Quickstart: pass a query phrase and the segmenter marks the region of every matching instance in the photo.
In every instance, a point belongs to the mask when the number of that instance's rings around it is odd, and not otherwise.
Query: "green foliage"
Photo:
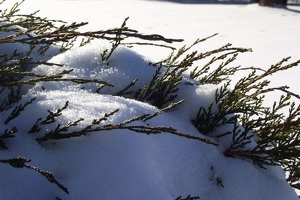
[[[130,125],[134,122],[139,121],[146,121],[160,114],[165,110],[169,109],[177,104],[173,104],[168,107],[153,114],[147,114],[140,116],[136,116],[122,122],[118,124],[105,124],[106,120],[111,116],[119,112],[119,109],[113,111],[109,113],[105,113],[104,116],[98,119],[94,119],[91,124],[82,129],[73,131],[68,129],[74,126],[77,126],[79,122],[85,119],[81,118],[73,122],[70,122],[66,125],[62,127],[62,125],[58,124],[55,129],[47,132],[44,136],[36,138],[36,141],[40,143],[45,142],[51,140],[58,140],[71,138],[85,136],[91,133],[95,132],[99,133],[105,131],[120,130],[124,129],[139,133],[150,135],[151,134],[156,134],[167,133],[190,139],[198,140],[212,145],[217,145],[217,144],[204,137],[197,136],[193,136],[179,131],[171,127],[156,126],[134,125]],[[56,122],[56,118],[61,115],[63,110],[67,109],[68,103],[68,102],[61,108],[54,112],[48,110],[49,114],[44,121],[40,117],[33,126],[29,132],[30,133],[40,132],[41,128],[40,126]]]
[[[12,8],[0,11],[0,44],[22,44],[27,45],[29,51],[20,53],[17,48],[12,54],[0,55],[0,93],[1,97],[0,104],[0,113],[10,108],[20,100],[22,95],[22,89],[28,85],[32,85],[38,82],[57,81],[61,81],[72,82],[77,84],[92,83],[98,83],[100,89],[106,86],[111,87],[114,86],[102,80],[92,79],[72,79],[64,78],[64,75],[69,74],[72,70],[62,72],[52,75],[39,75],[29,72],[31,68],[39,64],[54,66],[58,64],[42,60],[43,56],[52,45],[59,47],[60,52],[66,51],[76,46],[77,41],[81,41],[77,46],[84,46],[94,39],[100,39],[112,41],[112,48],[103,53],[102,57],[103,61],[107,61],[115,49],[127,38],[131,37],[142,40],[157,41],[170,43],[183,41],[180,39],[169,39],[157,34],[147,35],[138,33],[138,31],[126,27],[127,18],[120,28],[116,28],[91,32],[81,32],[77,30],[81,27],[87,25],[87,23],[76,23],[68,24],[60,20],[52,20],[37,16],[38,11],[28,14],[20,14],[20,7],[26,0],[22,0],[14,4]],[[51,130],[42,137],[35,139],[39,142],[50,140],[83,136],[88,133],[102,130],[125,129],[129,129],[133,131],[150,134],[154,133],[171,132],[178,135],[184,136],[186,135],[175,130],[176,129],[161,127],[144,127],[124,126],[137,119],[131,119],[116,126],[99,127],[95,128],[96,125],[105,120],[115,112],[113,112],[100,119],[95,119],[92,124],[81,130],[73,132],[68,129],[78,125],[82,118],[64,125],[58,124],[54,130]],[[26,164],[31,160],[20,157],[6,160],[0,160],[0,163],[7,163],[14,167],[21,168],[25,167],[36,171],[43,175],[49,182],[54,183],[65,192],[68,193],[67,188],[57,181],[51,173]],[[38,118],[36,122],[28,132],[32,134],[40,132],[42,126],[46,124],[56,123],[56,119],[68,106],[68,101],[64,106],[56,111],[48,111],[48,116],[44,119]],[[13,138],[18,131],[17,127],[14,127],[10,130],[2,130],[3,134],[0,137],[0,146],[3,150],[9,148],[6,144],[7,139]],[[5,120],[5,124],[8,124],[19,116],[34,99],[15,107],[9,117]],[[39,60],[33,60],[32,53],[36,52],[41,56]],[[210,140],[199,138],[205,142]],[[1,1],[1,5],[6,1]]]
[[[300,135],[300,105],[293,101],[300,99],[299,95],[289,91],[288,86],[271,87],[268,78],[272,75],[299,65],[300,60],[287,64],[288,58],[283,59],[266,70],[255,68],[243,68],[239,66],[230,66],[240,53],[250,52],[251,49],[233,47],[229,44],[204,52],[192,51],[199,43],[204,42],[217,34],[197,40],[189,46],[184,46],[177,50],[173,47],[165,45],[164,43],[181,42],[181,39],[170,39],[157,34],[144,35],[126,26],[127,17],[120,27],[102,31],[86,32],[81,32],[77,30],[88,23],[76,23],[68,24],[60,20],[51,20],[37,16],[38,11],[27,15],[20,13],[20,7],[24,0],[17,3],[10,9],[3,10],[0,14],[0,32],[6,36],[0,37],[0,44],[14,44],[21,43],[29,46],[27,53],[20,53],[17,49],[9,55],[0,55],[0,113],[14,106],[14,108],[9,117],[5,120],[5,124],[9,124],[19,116],[35,99],[30,100],[23,104],[18,104],[23,93],[23,88],[38,82],[57,81],[73,82],[77,84],[94,83],[99,84],[99,90],[104,87],[113,87],[113,85],[102,80],[65,78],[72,70],[65,71],[52,75],[39,75],[29,72],[31,68],[39,64],[44,64],[50,67],[58,64],[42,60],[43,56],[51,45],[59,46],[60,52],[66,51],[76,46],[84,46],[94,39],[111,40],[111,48],[103,51],[100,57],[108,66],[112,55],[118,46],[126,44],[125,39],[130,38],[149,42],[145,43],[138,42],[134,44],[141,45],[151,45],[173,49],[172,53],[163,61],[150,64],[157,69],[154,74],[149,74],[152,78],[150,82],[136,88],[138,77],[114,95],[119,96],[130,96],[134,99],[152,104],[158,108],[157,112],[133,117],[117,124],[110,124],[106,121],[112,116],[121,111],[117,109],[105,114],[85,127],[78,129],[78,124],[85,119],[79,117],[76,121],[65,124],[59,124],[57,119],[68,107],[69,101],[59,109],[52,111],[47,109],[48,115],[44,118],[38,116],[36,121],[28,132],[32,135],[36,135],[36,142],[43,143],[52,140],[59,140],[85,136],[92,133],[115,130],[128,130],[143,134],[159,134],[166,133],[200,141],[216,146],[221,145],[217,142],[224,137],[228,137],[232,140],[224,152],[225,156],[244,158],[252,160],[255,165],[265,168],[269,165],[281,165],[287,173],[287,181],[294,187],[300,189],[299,177]],[[189,85],[217,84],[221,87],[216,91],[214,99],[208,107],[200,107],[197,115],[191,120],[193,125],[200,131],[198,136],[190,135],[170,127],[143,125],[135,125],[139,121],[145,122],[175,107],[185,103],[184,99],[178,99],[178,93],[182,84]],[[51,173],[26,164],[31,160],[20,157],[0,160],[0,163],[12,165],[12,167],[33,169],[42,175],[50,182],[55,184],[65,192],[69,192],[67,188],[57,181]],[[0,148],[5,149],[9,148],[6,142],[18,133],[18,126],[10,129],[1,130],[0,141]],[[282,92],[282,96],[270,107],[265,106],[264,101],[267,95],[273,92]],[[242,70],[249,70],[248,76],[242,78],[233,86],[230,81],[231,76]],[[43,127],[50,124],[56,125],[54,129],[41,134]],[[32,54],[35,50],[41,56],[40,60],[33,60]],[[218,185],[224,187],[222,180],[218,177],[212,176]],[[184,198],[179,197],[176,199],[199,199],[199,197],[188,197]],[[210,168],[213,175],[215,168]],[[199,61],[205,62],[199,66]]]
[[[121,43],[122,39],[122,33],[124,30],[125,32],[127,28],[126,27],[126,23],[129,18],[127,17],[122,24],[119,30],[119,32],[116,32],[116,34],[115,38],[111,43],[112,45],[110,49],[108,49],[104,50],[102,54],[101,55],[102,61],[105,61],[108,65],[109,61],[108,61],[112,54]]]
[[[140,101],[148,102],[157,107],[160,108],[170,103],[175,101],[178,96],[179,86],[181,84],[194,84],[194,82],[185,82],[187,81],[184,77],[186,72],[192,67],[195,62],[202,60],[215,55],[210,61],[201,68],[195,67],[190,73],[190,78],[196,80],[198,84],[216,84],[229,79],[229,75],[232,75],[238,71],[238,67],[226,68],[235,58],[238,52],[242,53],[244,52],[251,51],[251,49],[239,48],[231,48],[231,43],[214,50],[208,51],[204,53],[199,53],[195,51],[189,54],[189,50],[199,43],[205,41],[210,38],[215,36],[216,34],[213,35],[203,39],[199,39],[189,46],[188,47],[184,46],[176,51],[173,51],[168,58],[158,63],[152,64],[153,66],[157,67],[156,72],[152,75],[152,79],[148,85],[145,84],[136,91],[134,98]],[[227,59],[218,66],[217,69],[210,71],[211,64],[215,64],[217,61]],[[228,58],[231,54],[235,55],[231,58]],[[135,80],[131,85],[134,85]]]
[[[224,137],[230,135],[232,138],[232,142],[224,153],[227,156],[237,156],[251,159],[254,163],[263,168],[267,165],[281,165],[288,173],[287,181],[289,181],[293,187],[299,188],[299,175],[298,171],[299,165],[300,146],[299,123],[300,105],[296,105],[291,98],[299,99],[299,96],[289,91],[287,86],[273,87],[269,86],[270,82],[266,78],[271,75],[280,71],[286,70],[299,64],[300,60],[286,65],[283,64],[289,59],[287,58],[279,62],[260,74],[254,69],[250,72],[248,76],[239,80],[232,90],[229,87],[229,82],[226,82],[220,89],[216,91],[215,99],[208,108],[201,107],[196,118],[193,122],[200,132],[216,138]],[[272,107],[265,107],[264,102],[267,93],[281,91],[283,94],[278,101],[275,101]],[[224,132],[220,132],[220,128],[229,125],[233,128],[228,129]],[[247,145],[256,140],[257,144],[255,147]],[[285,113],[286,109],[289,113]]]

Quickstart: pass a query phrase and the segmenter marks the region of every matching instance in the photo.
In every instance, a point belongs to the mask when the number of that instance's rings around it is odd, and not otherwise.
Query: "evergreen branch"
[[[186,198],[182,198],[182,196],[177,197],[175,200],[196,200],[201,198],[197,196],[194,197],[191,197],[189,194]]]
[[[83,120],[82,118],[73,122],[71,122],[67,125],[61,128],[59,123],[55,129],[56,130],[51,130],[42,137],[36,138],[37,143],[44,142],[50,140],[55,140],[66,139],[75,137],[79,137],[87,135],[88,133],[105,131],[118,130],[128,130],[133,131],[138,133],[151,134],[169,133],[175,135],[183,137],[190,139],[198,140],[209,144],[217,146],[217,144],[204,137],[195,136],[180,132],[175,129],[171,127],[167,127],[159,126],[155,127],[147,126],[127,125],[133,122],[147,119],[148,115],[147,114],[139,116],[136,116],[130,119],[126,120],[119,124],[113,125],[114,124],[109,124],[101,126],[95,126],[106,120],[111,116],[118,112],[118,109],[106,114],[98,120],[93,120],[91,124],[81,130],[69,132],[68,131],[71,126],[77,126],[79,122]],[[170,108],[180,103],[179,103],[168,106]],[[158,114],[153,114],[156,115]]]
[[[135,45],[149,46],[153,46],[158,47],[168,48],[172,50],[176,50],[176,48],[168,45],[158,44],[151,43],[141,42],[140,42],[124,43],[126,42],[120,44],[130,47],[131,47]]]
[[[67,109],[68,105],[69,105],[69,101],[66,101],[64,106],[63,107],[58,109],[56,112],[53,112],[49,110],[46,111],[49,113],[45,120],[41,121],[40,125],[41,124],[49,124],[55,122],[55,118],[61,115],[63,110]]]
[[[292,96],[298,99],[300,99],[300,95],[296,94],[295,93],[288,90],[290,88],[287,86],[283,86],[279,87],[275,87],[266,89],[261,91],[262,95],[263,93],[272,92],[276,90],[284,92],[284,93]]]
[[[110,87],[115,87],[111,84],[97,79],[90,79],[70,78],[62,78],[63,76],[64,75],[69,73],[73,70],[64,70],[64,71],[58,74],[46,76],[42,75],[37,75],[30,73],[24,73],[24,75],[36,76],[35,77],[37,78],[20,81],[16,81],[4,82],[0,82],[0,86],[4,87],[17,86],[30,85],[34,84],[38,82],[50,82],[57,81],[68,82],[72,82],[80,84],[91,83],[96,83],[102,85],[104,85]]]
[[[115,96],[124,96],[128,94],[130,94],[134,91],[127,91],[132,87],[133,87],[138,80],[138,78],[137,78],[133,80],[130,84],[120,91],[115,94]]]
[[[286,62],[291,58],[289,57],[285,58],[284,58],[276,64],[271,66],[270,68],[260,75],[255,75],[253,74],[251,79],[241,79],[237,85],[238,87],[234,88],[237,89],[247,88],[251,85],[259,81],[260,80],[280,71],[282,71],[287,70],[300,64],[300,60],[294,62],[286,65],[284,66],[282,66],[284,62]]]
[[[128,130],[149,135],[152,134],[168,133],[182,137],[195,140],[199,140],[200,141],[211,145],[218,146],[218,144],[214,142],[213,142],[209,139],[208,138],[195,136],[180,132],[175,129],[171,127],[164,127],[160,126],[156,127],[146,126],[135,126],[125,125],[121,124],[115,125],[111,125],[111,124],[100,127],[97,127],[93,129],[83,129],[79,131],[75,131],[68,133],[61,133],[57,132],[58,128],[55,130],[57,131],[54,135],[53,132],[49,133],[42,137],[36,139],[37,142],[44,142],[50,140],[55,140],[66,139],[76,137],[80,137],[88,134],[88,133],[105,131],[118,130]]]
[[[300,112],[300,105],[296,107],[295,102],[290,101],[292,96],[299,99],[299,95],[289,91],[287,86],[273,87],[268,87],[270,82],[266,78],[271,75],[291,68],[300,64],[299,60],[286,65],[282,65],[290,58],[285,58],[276,64],[271,66],[268,70],[262,70],[252,67],[246,69],[251,71],[249,75],[239,80],[232,90],[228,88],[230,80],[225,81],[225,83],[220,89],[216,91],[215,99],[208,108],[200,108],[196,118],[191,120],[200,132],[208,135],[218,127],[226,125],[226,127],[232,127],[231,131],[229,131],[210,136],[218,138],[227,135],[232,135],[232,143],[224,152],[224,156],[244,157],[252,160],[254,164],[266,169],[265,165],[281,165],[285,171],[290,172],[287,181],[293,186],[298,187],[300,173],[296,172],[300,164],[299,160],[300,150],[300,122],[299,118]],[[280,91],[284,93],[277,102],[274,102],[273,107],[269,108],[262,105],[266,94],[275,91]],[[193,70],[191,74],[194,78],[208,72],[210,65],[216,60],[216,56],[202,69]],[[253,146],[253,140],[256,136],[253,134],[258,134],[257,146]],[[286,116],[281,112],[290,106],[288,115]],[[209,75],[207,80],[216,80],[217,76]],[[246,68],[237,68],[237,72]],[[261,70],[261,74],[256,73]],[[224,72],[224,69],[219,70]],[[227,80],[223,78],[220,80]]]
[[[3,149],[7,149],[9,148],[5,145],[4,140],[11,138],[14,138],[15,136],[14,134],[18,131],[16,127],[12,127],[12,128],[9,132],[7,128],[1,136],[0,134],[0,147]]]
[[[241,131],[240,126],[238,122],[236,117],[233,125],[233,129],[231,133],[232,137],[232,142],[230,146],[229,146],[224,154],[228,154],[228,152],[243,150],[245,149],[247,144],[251,143],[251,139],[255,136],[253,134],[249,134],[249,130],[248,129],[244,130],[242,130]]]
[[[42,119],[43,118],[38,118],[34,125],[32,127],[28,132],[29,133],[36,133],[40,131],[41,129],[38,124]]]
[[[59,42],[65,42],[72,39],[79,37],[90,37],[100,39],[111,40],[115,41],[115,35],[120,34],[120,39],[121,41],[129,37],[137,38],[142,40],[155,41],[160,41],[169,43],[178,42],[182,42],[182,39],[176,39],[166,38],[158,34],[152,34],[146,35],[138,33],[138,31],[125,27],[123,28],[118,28],[100,31],[78,32],[62,33],[58,32],[58,33],[54,32],[41,35],[34,36],[26,38],[17,38],[18,34],[16,34],[0,38],[0,43],[19,43],[35,45],[43,43],[44,44],[53,44]],[[69,26],[69,28],[78,28],[74,24]],[[84,22],[81,26],[86,24]]]
[[[245,48],[229,47],[233,45],[229,43],[217,49],[205,52],[206,53],[202,53],[196,54],[199,52],[195,52],[192,54],[195,54],[188,59],[183,60],[185,64],[182,63],[178,65],[182,65],[191,66],[191,64],[198,60],[201,60],[210,56],[216,54],[229,51],[233,51],[228,54],[223,55],[216,59],[216,60],[223,59],[228,55],[238,53],[250,52],[253,50]]]
[[[101,123],[106,121],[110,116],[112,116],[118,112],[119,112],[119,109],[116,109],[109,113],[105,113],[104,116],[98,119],[94,119],[91,124],[91,125],[88,126],[83,129],[85,130],[89,130],[93,128],[95,126],[101,124]]]
[[[34,166],[24,165],[27,168],[32,169],[38,172],[46,178],[50,183],[54,183],[56,185],[62,190],[66,193],[69,194],[69,192],[67,188],[62,184],[58,181],[57,180],[51,172],[39,169],[39,168]]]
[[[0,160],[0,163],[8,164],[12,166],[13,167],[18,168],[22,168],[24,167],[36,171],[46,178],[50,183],[54,183],[56,185],[66,193],[69,194],[69,193],[68,189],[59,182],[56,179],[51,172],[43,170],[40,169],[40,168],[33,166],[25,164],[32,161],[30,160],[22,157],[18,157],[16,158],[8,159],[4,160]]]
[[[11,113],[9,117],[5,120],[5,124],[7,124],[12,120],[19,116],[22,111],[24,111],[27,106],[33,102],[36,98],[34,98],[24,103],[24,105],[21,104],[21,105],[15,107],[15,108]]]
[[[21,98],[21,87],[11,87],[9,93],[8,92],[7,96],[2,102],[0,106],[0,112],[4,111],[6,108],[13,104],[18,102]],[[1,92],[2,92],[6,89],[8,88],[3,87],[2,90],[0,93],[1,95]]]
[[[142,121],[150,115],[148,114],[143,114],[145,115],[135,116],[130,119],[126,120],[119,124],[119,127],[123,127],[127,125],[128,124],[132,123],[133,122],[139,121],[143,120]],[[105,125],[105,127],[107,126],[111,126],[111,124],[107,125]]]
[[[178,105],[179,105],[185,101],[184,99],[181,100],[175,103],[170,103],[167,107],[160,109],[156,112],[154,114],[147,116],[144,120],[143,118],[143,122],[145,122],[161,114],[165,111],[170,109]]]
[[[104,52],[101,56],[103,61],[108,61],[112,54],[115,50],[121,43],[122,39],[121,37],[124,29],[125,29],[126,23],[129,18],[127,17],[122,24],[120,28],[120,31],[117,33],[116,34],[115,38],[112,43],[111,49],[110,49],[108,53],[108,51],[104,51]]]
[[[134,98],[140,101],[146,101],[159,108],[163,106],[168,103],[172,103],[178,97],[177,93],[179,90],[178,85],[181,84],[183,77],[183,73],[188,69],[184,66],[180,66],[174,67],[171,65],[164,66],[163,63],[159,63],[159,65],[154,73],[150,82],[147,86],[146,83],[143,87],[139,87],[138,91],[136,91]],[[170,63],[170,61],[163,61],[167,63]],[[173,58],[168,58],[171,59]]]

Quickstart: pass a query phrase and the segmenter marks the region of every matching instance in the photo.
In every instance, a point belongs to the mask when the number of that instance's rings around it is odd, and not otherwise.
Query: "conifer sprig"
[[[21,112],[25,110],[25,108],[33,102],[36,98],[34,98],[28,101],[23,104],[21,104],[15,107],[14,109],[9,116],[5,121],[4,123],[7,124],[12,120],[19,116]]]
[[[149,135],[152,134],[156,134],[167,133],[171,134],[190,139],[198,140],[208,144],[218,146],[218,144],[205,137],[196,136],[187,134],[179,131],[171,127],[158,126],[138,125],[132,125],[133,122],[140,121],[146,121],[158,115],[160,113],[155,113],[151,115],[147,114],[139,116],[135,116],[118,124],[100,124],[105,122],[109,117],[114,115],[115,113],[119,112],[119,108],[109,113],[105,113],[104,116],[98,119],[94,119],[91,124],[82,129],[73,131],[69,131],[69,128],[73,126],[78,126],[78,123],[85,119],[81,118],[73,122],[69,122],[67,125],[63,126],[59,123],[54,130],[51,130],[43,136],[35,139],[38,143],[45,142],[51,140],[56,140],[67,139],[77,137],[85,136],[91,133],[116,130],[129,130],[135,132]],[[171,106],[175,106],[175,104]]]
[[[12,127],[11,130],[6,129],[2,135],[0,135],[0,148],[4,149],[8,149],[8,148],[5,144],[4,140],[11,138],[14,138],[15,137],[15,133],[19,131],[17,129],[16,127]]]
[[[29,159],[28,159],[21,157],[18,157],[9,159],[1,160],[0,159],[0,163],[7,164],[8,164],[15,168],[25,168],[23,167],[36,171],[46,178],[50,183],[54,183],[56,185],[62,190],[66,193],[69,194],[69,193],[68,189],[55,178],[51,172],[43,170],[35,166],[28,165],[27,163],[32,161]]]
[[[252,69],[252,72],[247,76],[239,80],[233,89],[229,89],[230,81],[228,81],[215,93],[215,99],[208,108],[201,107],[196,118],[192,120],[194,125],[203,133],[216,138],[231,135],[232,142],[224,153],[227,156],[233,156],[244,157],[252,160],[252,162],[265,169],[267,165],[280,165],[287,171],[291,171],[288,175],[287,179],[293,187],[299,187],[299,177],[295,177],[298,171],[295,167],[299,167],[300,145],[300,136],[299,132],[300,122],[299,118],[300,110],[300,106],[292,101],[292,97],[299,100],[299,95],[289,91],[287,86],[269,87],[270,81],[266,79],[271,75],[291,68],[300,64],[299,60],[289,64],[285,64],[290,58],[285,58],[268,69],[260,74],[258,74],[256,69]],[[277,102],[275,101],[272,107],[265,107],[264,100],[268,93],[276,91],[284,92]],[[222,130],[219,128],[227,126],[227,131],[215,134],[216,130]],[[253,147],[253,141],[256,141],[257,145]],[[228,131],[228,126],[232,127],[231,131]]]

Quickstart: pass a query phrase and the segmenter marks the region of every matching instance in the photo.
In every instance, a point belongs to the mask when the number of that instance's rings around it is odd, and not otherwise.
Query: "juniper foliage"
[[[300,60],[288,64],[284,64],[290,59],[286,58],[259,74],[256,69],[252,70],[247,77],[240,79],[234,87],[230,90],[228,81],[216,92],[215,99],[208,108],[200,107],[197,116],[193,121],[194,126],[201,132],[216,138],[231,136],[232,142],[224,153],[225,156],[229,156],[242,157],[250,159],[257,165],[265,169],[267,165],[281,165],[287,172],[287,181],[294,187],[299,189],[299,157],[300,153],[299,122],[299,118],[300,106],[295,103],[299,100],[299,95],[289,91],[287,86],[270,87],[270,81],[266,78],[271,75],[280,71],[286,70],[298,65]],[[280,97],[278,101],[275,101],[272,107],[265,107],[264,100],[269,93],[279,91],[283,93]],[[220,127],[229,126],[233,127],[228,131],[220,132]],[[252,140],[257,142],[256,146],[249,146]]]
[[[0,15],[0,44],[7,44],[11,45],[20,43],[29,46],[28,51],[20,53],[17,48],[10,54],[0,55],[0,93],[2,97],[0,101],[0,113],[14,106],[15,107],[4,123],[8,124],[19,116],[34,99],[28,101],[24,104],[18,104],[22,96],[24,87],[40,82],[53,81],[62,81],[73,82],[77,84],[91,83],[95,83],[99,84],[99,88],[106,87],[112,87],[114,86],[101,80],[93,79],[67,79],[63,76],[70,73],[73,70],[65,71],[52,75],[38,75],[30,72],[31,68],[39,64],[49,65],[49,67],[59,64],[49,62],[42,59],[48,49],[52,46],[59,47],[61,53],[77,46],[84,46],[94,39],[100,39],[112,41],[112,48],[104,54],[103,60],[108,60],[110,56],[120,43],[127,38],[132,37],[140,40],[161,42],[166,43],[179,42],[183,40],[179,39],[170,39],[157,34],[146,35],[139,32],[126,26],[127,18],[120,28],[115,28],[91,32],[80,32],[78,29],[88,24],[85,22],[68,24],[60,20],[54,20],[43,18],[38,16],[38,11],[28,14],[22,14],[20,8],[25,0],[18,1],[9,9],[1,10]],[[94,128],[94,126],[107,119],[114,112],[106,114],[102,119],[95,119],[92,124],[81,130],[76,132],[68,132],[70,127],[77,126],[80,121],[85,120],[81,118],[65,125],[57,124],[55,130],[51,130],[42,137],[35,139],[39,142],[54,139],[59,139],[82,136],[90,132],[100,131],[99,128]],[[57,181],[51,173],[40,169],[38,167],[27,165],[31,160],[20,157],[10,159],[0,160],[1,163],[7,163],[14,167],[21,168],[25,167],[36,171],[43,175],[49,182],[54,183],[65,192],[68,193],[67,188]],[[160,127],[124,127],[125,123],[115,126],[113,125],[103,128],[104,130],[123,129],[127,129],[148,134],[164,132],[170,132],[174,134],[185,136],[186,135],[172,128]],[[55,123],[57,118],[68,106],[68,101],[64,106],[56,111],[52,111],[48,110],[48,116],[44,119],[38,118],[36,122],[27,133],[39,133],[42,125]],[[6,142],[9,139],[14,138],[15,134],[18,134],[18,127],[14,127],[10,130],[1,130],[0,141],[0,147],[3,149],[8,149]],[[41,56],[39,60],[35,60],[32,53],[34,52]],[[128,124],[136,119],[132,119],[125,122]],[[6,0],[0,2],[1,6]],[[78,45],[77,41],[81,41]]]
[[[46,64],[50,67],[58,64],[42,60],[42,55],[46,54],[48,49],[53,45],[59,48],[61,52],[66,51],[76,46],[83,46],[95,39],[111,40],[112,46],[100,55],[103,61],[108,65],[112,54],[119,45],[152,45],[171,49],[172,51],[169,57],[160,62],[151,64],[156,70],[150,82],[136,88],[138,77],[115,95],[126,97],[130,95],[137,100],[149,103],[159,108],[157,112],[134,117],[117,124],[110,124],[106,121],[121,110],[116,110],[106,113],[101,117],[92,121],[88,126],[80,129],[72,129],[85,119],[81,118],[66,124],[58,124],[57,119],[68,107],[69,101],[56,110],[48,110],[45,118],[39,117],[28,132],[36,137],[36,142],[43,143],[52,140],[56,141],[69,138],[87,136],[92,133],[99,134],[104,131],[119,130],[124,129],[143,134],[159,134],[166,133],[200,141],[216,146],[221,145],[217,142],[224,137],[230,137],[232,142],[225,148],[224,155],[233,157],[249,159],[260,167],[265,168],[269,165],[281,165],[287,173],[286,180],[294,187],[300,189],[299,177],[300,133],[300,106],[296,103],[300,96],[290,91],[287,86],[271,87],[268,77],[281,71],[287,70],[300,64],[300,60],[286,64],[290,58],[285,58],[266,70],[255,68],[244,68],[240,66],[230,66],[240,53],[250,52],[251,49],[235,47],[229,44],[204,52],[194,50],[198,44],[216,36],[216,34],[197,40],[189,46],[184,46],[178,50],[164,43],[182,42],[181,39],[166,38],[157,34],[145,35],[127,27],[127,17],[119,28],[89,32],[80,32],[79,29],[88,23],[75,23],[69,24],[60,20],[52,20],[37,16],[38,12],[27,14],[20,14],[20,7],[24,0],[14,4],[12,8],[3,10],[0,14],[0,44],[26,44],[30,47],[26,54],[18,52],[18,48],[9,55],[0,55],[0,112],[15,107],[8,118],[4,120],[5,125],[17,119],[20,113],[26,109],[35,99],[30,100],[23,104],[18,104],[24,91],[24,87],[40,82],[53,81],[66,81],[81,84],[93,82],[99,84],[99,93],[102,87],[113,87],[113,85],[102,80],[90,79],[70,79],[64,78],[71,70],[52,75],[39,75],[29,72],[31,68],[39,64]],[[145,122],[175,107],[185,103],[184,99],[177,99],[181,84],[192,85],[215,84],[221,85],[216,91],[214,99],[208,107],[199,107],[198,115],[191,119],[192,123],[199,131],[199,135],[195,136],[184,133],[171,127],[135,125],[134,122],[141,121]],[[8,164],[14,167],[31,169],[38,172],[50,182],[55,184],[65,192],[69,192],[65,186],[56,180],[52,173],[26,164],[31,161],[22,157],[7,159],[1,159],[0,163]],[[4,150],[11,147],[6,142],[12,140],[18,132],[18,126],[10,129],[0,130],[0,147]],[[265,106],[264,101],[267,95],[274,92],[282,92],[282,96],[270,107]],[[236,84],[232,84],[229,77],[242,70],[249,70],[249,75],[240,79]],[[49,124],[54,124],[55,128],[41,135],[42,127]],[[126,38],[133,38],[146,42],[126,43]],[[32,52],[37,52],[41,56],[41,60],[33,60]],[[176,199],[199,199],[199,197],[189,197],[184,198],[180,197]],[[204,64],[198,65],[198,61],[204,61]],[[222,187],[223,183],[217,180]],[[254,140],[256,145],[252,146]]]

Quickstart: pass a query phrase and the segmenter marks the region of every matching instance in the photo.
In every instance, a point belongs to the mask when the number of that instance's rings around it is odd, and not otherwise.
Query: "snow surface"
[[[53,199],[57,197],[64,199],[174,199],[180,196],[198,196],[203,200],[263,200],[267,199],[278,200],[289,200],[298,199],[294,190],[285,182],[283,171],[278,167],[270,167],[266,170],[257,167],[250,161],[234,158],[224,157],[222,149],[226,143],[218,147],[201,142],[165,133],[154,135],[139,134],[128,130],[120,130],[97,132],[82,137],[40,144],[35,141],[35,137],[40,137],[58,124],[65,125],[80,118],[85,118],[74,130],[82,129],[91,123],[93,119],[101,118],[106,113],[119,109],[120,111],[109,117],[105,124],[117,124],[136,116],[155,113],[159,109],[149,104],[140,102],[130,98],[113,96],[138,76],[137,86],[148,82],[155,69],[148,64],[149,60],[158,61],[166,56],[169,52],[138,47],[133,50],[121,47],[113,54],[108,65],[101,60],[99,55],[106,47],[107,43],[96,42],[91,45],[75,49],[53,57],[49,62],[62,63],[63,67],[38,66],[32,70],[39,74],[48,74],[57,73],[65,69],[74,69],[66,78],[95,78],[106,81],[116,87],[105,87],[100,94],[94,93],[98,86],[94,84],[86,84],[83,88],[75,84],[64,82],[39,83],[26,91],[20,103],[36,98],[18,118],[5,125],[4,121],[11,112],[13,108],[1,113],[0,130],[17,126],[19,130],[15,138],[8,141],[7,146],[12,147],[5,151],[0,151],[1,159],[23,156],[32,160],[29,164],[52,172],[59,181],[68,188],[70,194],[66,194],[35,171],[26,169],[17,169],[1,164],[0,199]],[[158,33],[169,37],[185,39],[187,44],[192,43],[196,38],[203,37],[219,32],[220,36],[203,44],[203,50],[211,49],[230,42],[242,47],[252,47],[254,52],[240,57],[235,63],[250,66],[266,67],[277,62],[284,56],[292,55],[294,60],[299,59],[299,30],[300,14],[285,9],[263,8],[253,4],[234,5],[181,4],[169,2],[135,0],[109,1],[86,1],[46,0],[41,4],[34,0],[27,0],[25,11],[40,9],[42,15],[69,21],[87,21],[91,23],[87,29],[105,29],[119,26],[126,16],[130,16],[128,26],[145,33]],[[146,122],[138,121],[133,125],[171,126],[182,132],[203,137],[191,124],[191,118],[195,116],[200,106],[208,105],[213,97],[216,87],[212,85],[199,86],[181,85],[180,97],[187,99],[183,104]],[[44,125],[39,133],[27,134],[39,117],[45,118],[48,114],[47,110],[55,111],[63,106],[69,100],[69,106],[58,118],[56,124]],[[296,85],[297,69],[275,78],[275,84],[282,82],[291,86],[297,94],[300,90]],[[49,53],[56,54],[54,48]]]

